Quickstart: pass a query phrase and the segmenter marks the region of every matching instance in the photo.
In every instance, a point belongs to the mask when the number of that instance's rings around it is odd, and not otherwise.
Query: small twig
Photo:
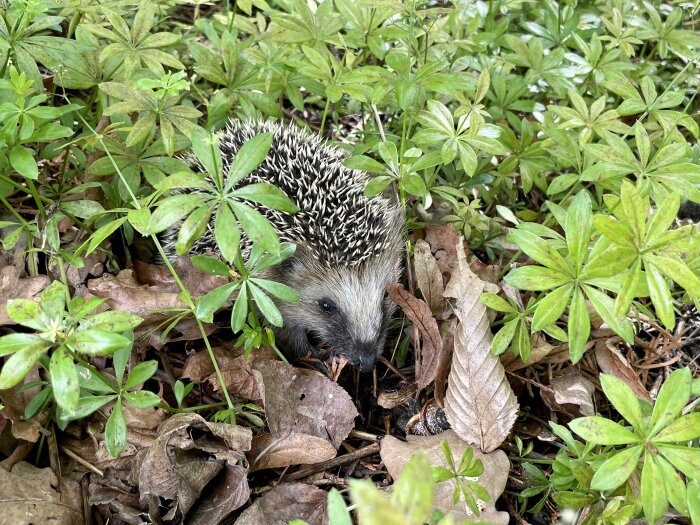
[[[352,438],[360,439],[368,441],[377,442],[381,439],[381,436],[374,434],[366,432],[355,430],[354,429],[350,431],[349,437]]]
[[[64,446],[60,446],[61,451],[69,457],[83,466],[92,472],[100,476],[104,477],[104,472],[99,469],[69,449]]]
[[[381,443],[377,442],[368,446],[347,454],[332,459],[328,461],[312,465],[308,467],[304,468],[285,477],[282,481],[290,481],[299,480],[320,472],[351,463],[356,460],[370,456],[379,452]]]

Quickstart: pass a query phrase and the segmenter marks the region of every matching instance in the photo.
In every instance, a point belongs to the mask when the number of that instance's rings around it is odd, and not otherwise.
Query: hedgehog
[[[283,327],[275,329],[276,341],[287,353],[297,357],[308,356],[325,358],[331,355],[345,358],[349,363],[363,372],[372,370],[384,348],[389,321],[396,307],[386,294],[386,286],[399,280],[402,269],[404,214],[399,206],[383,196],[365,196],[364,190],[369,177],[365,172],[346,168],[343,163],[348,153],[297,126],[269,121],[231,121],[219,134],[225,175],[239,148],[258,133],[272,132],[272,143],[266,158],[251,174],[239,182],[236,187],[257,182],[272,183],[286,193],[300,210],[293,214],[276,211],[255,203],[247,202],[271,222],[281,241],[296,243],[296,251],[292,257],[266,271],[264,277],[284,283],[299,292],[300,300],[296,302],[275,301],[283,317]],[[190,249],[190,254],[216,252],[212,221],[206,232]],[[164,247],[169,258],[176,256],[174,247],[179,229],[177,225],[163,234]],[[241,245],[244,256],[250,251],[250,241],[243,235]],[[203,167],[190,157],[191,168],[201,172]]]

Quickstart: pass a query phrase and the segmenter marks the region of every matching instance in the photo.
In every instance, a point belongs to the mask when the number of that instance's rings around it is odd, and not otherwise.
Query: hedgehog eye
[[[333,314],[336,310],[336,306],[334,302],[328,299],[320,299],[319,304],[320,308],[327,314]]]

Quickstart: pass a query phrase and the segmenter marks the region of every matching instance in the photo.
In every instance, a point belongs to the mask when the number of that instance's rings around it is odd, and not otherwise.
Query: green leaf
[[[193,255],[191,258],[193,265],[203,272],[213,275],[222,275],[224,276],[229,275],[229,267],[223,262],[208,256],[198,255]]]
[[[333,488],[328,492],[327,503],[329,522],[330,525],[352,525],[352,521],[351,516],[343,499],[340,493],[337,489]]]
[[[203,320],[209,319],[221,308],[238,286],[238,283],[228,283],[217,287],[200,297],[197,303],[196,314],[198,319]]]
[[[552,324],[558,320],[568,305],[572,290],[572,285],[569,284],[555,289],[547,293],[543,299],[538,304],[534,314],[531,327],[533,331],[538,331]]]
[[[140,390],[142,391],[128,392],[124,394],[124,400],[130,405],[140,409],[146,409],[154,407],[161,403],[160,397],[155,393],[145,390]]]
[[[83,329],[90,328],[100,328],[98,329],[114,332],[124,332],[136,327],[144,321],[137,315],[127,312],[114,310],[110,310],[93,315],[80,322]]]
[[[46,320],[39,305],[32,300],[24,299],[9,299],[6,304],[6,309],[8,317],[17,324],[38,330],[43,330],[46,326]]]
[[[668,278],[673,280],[681,286],[693,296],[700,297],[700,280],[687,265],[686,263],[679,259],[673,257],[663,256],[658,256],[650,254],[645,254],[644,259],[645,263],[650,262],[664,274]]]
[[[343,165],[349,169],[365,171],[365,172],[382,175],[386,172],[385,166],[370,157],[363,155],[354,155],[344,160]]]
[[[243,284],[234,304],[231,317],[231,327],[233,332],[236,333],[242,329],[248,314],[248,288],[246,284]]]
[[[291,302],[300,300],[300,295],[292,288],[282,283],[264,279],[256,278],[252,278],[249,280],[274,296],[285,301]]]
[[[161,201],[156,209],[152,214],[148,223],[147,230],[147,234],[153,234],[161,232],[172,226],[193,210],[201,206],[209,197],[201,194],[188,194],[184,195],[174,195],[166,198]]]
[[[643,433],[644,427],[640,405],[632,390],[623,381],[612,375],[604,374],[600,374],[600,381],[602,389],[606,396],[617,410],[634,428],[640,435]]]
[[[669,444],[655,443],[656,447],[666,459],[672,463],[676,469],[680,470],[686,477],[693,478],[697,478],[700,471],[700,448],[694,447],[689,447],[685,445],[673,445]]]
[[[215,180],[221,181],[223,166],[219,144],[219,137],[198,126],[193,126],[191,133],[192,149],[205,171]]]
[[[634,330],[632,324],[628,321],[626,317],[617,317],[614,312],[614,308],[615,304],[613,299],[597,289],[588,285],[583,285],[583,289],[587,297],[598,314],[605,323],[627,342],[631,344],[634,340]]]
[[[202,237],[207,230],[211,218],[212,208],[210,204],[198,207],[190,214],[180,226],[180,229],[175,246],[176,252],[179,256],[187,253],[195,242]]]
[[[117,399],[106,425],[105,430],[105,441],[106,447],[111,456],[115,458],[119,456],[125,447],[127,442],[127,428],[122,410],[121,399]]]
[[[695,412],[681,417],[671,423],[662,430],[653,438],[653,442],[662,442],[666,443],[679,442],[686,442],[700,437],[700,412]]]
[[[127,378],[124,388],[129,389],[139,385],[141,385],[151,378],[158,368],[158,361],[154,360],[150,360],[140,363],[134,367],[133,367]]]
[[[575,288],[569,309],[568,328],[569,352],[572,363],[577,363],[583,355],[590,333],[590,319],[584,296],[580,288]]]
[[[634,471],[644,450],[643,445],[636,445],[627,449],[612,453],[612,457],[600,466],[591,479],[591,488],[595,490],[606,491],[615,489],[624,483]]]
[[[256,286],[249,283],[249,289],[256,305],[267,321],[274,326],[282,326],[283,322],[282,316],[275,304],[269,297]]]
[[[60,407],[70,415],[74,414],[78,407],[80,389],[78,373],[77,369],[72,357],[67,352],[63,345],[54,351],[51,357],[49,369],[51,377],[51,384],[55,398]]]
[[[633,235],[622,223],[607,215],[595,215],[592,220],[595,227],[600,233],[614,243],[633,248],[635,245]]]
[[[649,425],[649,435],[654,436],[667,426],[680,415],[690,396],[690,389],[692,378],[689,368],[682,368],[674,371],[667,377],[659,391],[653,410],[651,419]]]
[[[227,202],[222,202],[217,209],[214,231],[217,245],[224,259],[230,263],[235,260],[240,251],[240,232],[238,228],[236,219]]]
[[[66,340],[66,344],[73,350],[79,353],[96,356],[104,356],[109,355],[120,349],[131,346],[131,341],[127,338],[121,335],[104,330],[95,328],[90,328],[76,332]]]
[[[52,344],[48,341],[44,340],[39,336],[34,334],[16,333],[12,333],[7,335],[0,337],[0,356],[8,355],[17,352],[26,348],[38,348],[40,347],[47,348]]]
[[[590,240],[592,224],[591,202],[588,192],[581,190],[573,200],[567,211],[566,222],[566,239],[569,252],[574,264],[574,268],[579,269],[585,257]]]
[[[602,445],[621,445],[641,442],[641,438],[633,433],[629,430],[614,422],[600,416],[592,416],[575,419],[568,425],[574,432],[586,440],[592,443]]]
[[[38,361],[45,353],[47,346],[39,345],[35,346],[31,346],[16,352],[6,360],[0,372],[0,390],[11,388],[15,386],[22,381],[27,374],[32,370]]]
[[[678,511],[685,514],[687,513],[686,494],[686,487],[684,482],[681,478],[678,473],[668,461],[662,457],[656,455],[655,459],[657,466],[663,479],[667,498],[673,507]]]
[[[231,208],[246,234],[253,243],[258,243],[261,249],[272,252],[277,252],[279,249],[279,244],[276,232],[268,220],[258,211],[242,203],[236,202],[229,202]]]
[[[507,301],[499,296],[493,293],[483,292],[480,297],[481,302],[486,306],[498,312],[505,313],[517,313],[517,309]]]
[[[505,280],[510,285],[522,290],[541,291],[559,287],[572,281],[570,276],[551,269],[539,266],[530,265],[517,268],[511,271],[506,275]]]
[[[293,201],[281,190],[275,186],[269,183],[254,183],[237,189],[230,194],[235,197],[248,200],[265,205],[270,208],[288,213],[296,213],[299,209]]]
[[[494,355],[499,355],[506,351],[512,340],[520,320],[518,318],[507,321],[494,336],[491,349]]]
[[[647,201],[640,194],[632,183],[625,179],[622,184],[620,205],[624,215],[631,227],[638,244],[640,244],[646,233],[646,215],[649,207]]]
[[[620,318],[626,317],[633,299],[635,296],[642,276],[641,265],[641,259],[637,258],[630,269],[629,269],[618,294],[615,301],[615,306],[614,313],[615,317]],[[647,281],[649,278],[647,274]]]
[[[649,289],[651,299],[658,317],[667,328],[672,329],[675,327],[675,314],[673,306],[673,300],[669,286],[658,267],[650,261],[648,256],[644,256],[646,275],[646,279]]]
[[[700,524],[700,478],[696,478],[688,481],[687,486],[687,503],[688,513],[691,519],[692,524],[696,525]]]
[[[648,523],[655,523],[664,514],[668,507],[668,502],[661,472],[657,464],[654,457],[650,452],[645,455],[641,478],[641,499],[645,517]]]
[[[522,229],[511,230],[509,236],[510,240],[518,245],[526,254],[539,263],[551,269],[565,274],[569,274],[570,270],[568,265],[562,256],[545,240],[532,233]]]
[[[391,498],[392,503],[399,509],[403,510],[407,523],[425,523],[432,509],[433,491],[433,484],[430,472],[430,464],[424,453],[418,453],[413,455],[404,467],[399,478],[395,483]]]
[[[235,156],[234,160],[229,168],[225,188],[226,191],[230,190],[234,185],[252,172],[256,168],[260,165],[267,155],[272,143],[273,137],[272,133],[260,133],[247,141],[238,151]]]
[[[28,148],[20,145],[15,145],[10,151],[9,158],[11,167],[24,177],[33,180],[38,180],[38,167],[34,157],[34,152]]]

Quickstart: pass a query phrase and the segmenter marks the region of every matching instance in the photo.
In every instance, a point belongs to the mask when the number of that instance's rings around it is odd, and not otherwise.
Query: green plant
[[[679,512],[685,515],[689,513],[689,503],[695,508],[698,494],[696,479],[700,470],[700,447],[687,445],[700,436],[700,413],[696,411],[682,416],[682,411],[688,402],[691,394],[691,373],[686,367],[672,372],[662,386],[653,407],[637,398],[629,387],[616,377],[601,374],[601,385],[606,396],[629,425],[624,425],[599,416],[579,418],[570,423],[571,429],[589,443],[602,446],[592,464],[594,473],[590,481],[590,489],[604,492],[614,491],[625,484],[634,475],[639,477],[639,492],[645,517],[649,523],[653,523],[662,516],[670,504]]]
[[[474,515],[479,516],[480,512],[476,499],[477,498],[484,502],[491,502],[491,497],[482,485],[470,478],[480,477],[484,470],[482,461],[473,457],[473,449],[469,447],[465,448],[458,466],[455,462],[453,454],[448,442],[443,440],[442,449],[449,468],[432,466],[433,480],[438,483],[454,479],[455,483],[453,494],[453,501],[455,505],[463,498],[468,508]]]

